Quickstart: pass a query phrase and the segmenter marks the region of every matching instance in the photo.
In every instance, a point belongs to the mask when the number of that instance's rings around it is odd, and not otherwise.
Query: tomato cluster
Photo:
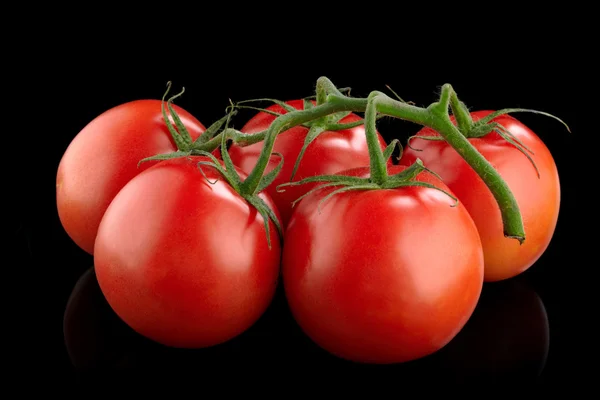
[[[57,207],[63,227],[76,244],[94,256],[95,271],[102,292],[117,315],[138,333],[168,346],[191,348],[213,346],[243,333],[265,312],[281,279],[291,312],[301,328],[316,344],[344,359],[369,363],[398,363],[422,357],[441,349],[465,326],[479,299],[484,282],[510,278],[531,267],[548,246],[556,225],[560,200],[560,188],[556,166],[548,149],[532,131],[505,113],[485,123],[503,128],[468,137],[468,141],[498,172],[516,199],[527,237],[522,244],[505,234],[500,205],[480,175],[436,130],[425,126],[410,143],[395,166],[390,157],[394,145],[366,128],[370,122],[355,113],[340,112],[317,95],[317,101],[298,100],[277,103],[257,113],[237,132],[223,125],[206,127],[185,110],[159,100],[139,100],[120,105],[96,117],[74,139],[61,159],[57,175]],[[470,112],[472,126],[482,131],[477,122],[492,112]],[[520,145],[532,153],[525,156]]]

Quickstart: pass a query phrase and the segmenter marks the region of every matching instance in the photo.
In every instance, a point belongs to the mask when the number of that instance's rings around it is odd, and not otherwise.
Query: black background
[[[173,41],[168,48],[159,48],[135,35],[115,46],[116,40],[86,40],[87,46],[76,47],[74,39],[53,41],[52,56],[37,59],[47,67],[31,78],[40,82],[39,103],[43,102],[52,123],[37,131],[37,142],[44,150],[37,160],[43,164],[25,187],[29,212],[20,214],[16,236],[19,259],[26,260],[41,285],[41,296],[25,319],[35,327],[32,343],[34,364],[42,370],[69,376],[92,377],[100,370],[152,371],[261,371],[265,374],[299,369],[316,375],[333,374],[371,379],[393,378],[396,385],[419,381],[480,382],[496,385],[517,382],[555,383],[581,380],[586,358],[581,291],[576,285],[581,278],[576,270],[583,262],[577,258],[577,241],[570,233],[576,231],[576,165],[572,149],[577,146],[578,124],[575,101],[578,93],[578,70],[575,51],[566,39],[548,32],[510,46],[484,42],[462,47],[434,44],[420,37],[421,47],[408,51],[395,39],[383,44],[331,45],[283,51],[284,38],[274,36],[260,46],[240,34],[230,41],[199,35],[196,47],[184,47]],[[246,333],[225,345],[198,351],[170,350],[139,337],[120,322],[103,300],[90,271],[94,259],[72,243],[58,221],[55,200],[55,174],[61,155],[75,135],[91,120],[104,111],[123,102],[144,98],[161,98],[167,81],[173,81],[175,91],[184,85],[186,92],[176,103],[192,113],[207,126],[223,115],[229,100],[269,97],[285,100],[312,95],[317,77],[328,76],[339,87],[352,87],[352,95],[366,97],[371,90],[385,91],[388,84],[405,99],[424,106],[436,100],[442,83],[452,83],[460,98],[472,109],[531,108],[555,114],[567,122],[573,133],[568,133],[558,122],[542,116],[518,113],[518,118],[539,134],[553,154],[561,177],[562,203],[556,234],[544,256],[522,276],[505,282],[485,285],[482,300],[472,320],[453,342],[437,354],[422,360],[397,366],[364,366],[343,362],[321,351],[303,335],[289,314],[281,291],[261,320]],[[385,137],[405,139],[419,128],[413,124],[385,121],[378,128]],[[245,114],[236,118],[236,127],[243,126]]]

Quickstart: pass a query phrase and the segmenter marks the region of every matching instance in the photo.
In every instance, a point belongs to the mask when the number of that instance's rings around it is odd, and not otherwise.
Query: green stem
[[[242,147],[247,146],[260,142],[264,140],[268,131],[266,130],[251,134],[246,134],[234,129],[229,128],[225,134],[229,135],[228,137],[232,139],[236,144]]]
[[[316,90],[316,104],[319,105],[323,104],[326,102],[327,94],[327,89],[326,85],[325,85],[319,81],[317,81]]]
[[[340,91],[328,78],[324,77],[319,77],[316,84],[317,102],[318,105],[323,104],[326,100],[327,94],[333,94],[341,96],[344,96]],[[323,100],[319,101],[319,96],[321,96]]]
[[[450,94],[450,105],[452,112],[456,119],[457,125],[461,133],[466,134],[470,131],[473,124],[472,118],[468,110],[464,104],[458,98],[456,93],[453,89]]]
[[[417,123],[434,129],[445,139],[448,144],[456,150],[482,179],[493,195],[499,206],[504,226],[504,236],[516,239],[522,244],[525,239],[525,234],[522,219],[517,202],[509,187],[492,165],[473,146],[451,121],[448,114],[449,103],[453,90],[450,84],[443,85],[440,101],[431,105],[427,109],[415,106],[395,100],[382,93],[377,94],[376,108],[380,113]],[[359,112],[363,110],[364,99],[351,99],[344,96],[334,95],[328,95],[328,101],[347,110]]]
[[[493,166],[476,150],[465,136],[461,134],[457,127],[452,123],[447,113],[448,104],[453,92],[452,85],[446,84],[442,88],[442,92],[439,102],[431,105],[428,110],[432,117],[428,126],[437,131],[461,156],[481,178],[488,187],[498,204],[500,209],[504,227],[504,236],[516,239],[521,243],[526,239],[522,219],[517,202],[507,184]]]
[[[379,144],[376,128],[377,114],[377,105],[382,93],[375,91],[368,96],[368,103],[365,112],[365,128],[366,138],[370,159],[370,177],[372,182],[381,185],[388,179],[386,160]]]
[[[271,124],[267,131],[251,135],[245,135],[234,130],[228,131],[234,141],[258,141],[265,140],[257,163],[241,186],[239,191],[244,195],[253,195],[259,187],[272,152],[276,137],[280,132],[334,113],[344,111],[365,112],[365,122],[367,141],[371,158],[371,180],[380,185],[388,179],[384,156],[379,146],[375,125],[375,121],[378,113],[413,122],[434,129],[457,151],[481,178],[488,187],[499,205],[504,226],[504,233],[506,237],[517,239],[521,243],[526,239],[522,219],[518,205],[509,187],[492,165],[477,151],[469,141],[452,122],[448,113],[451,102],[455,102],[456,110],[468,111],[459,104],[455,93],[450,84],[443,85],[440,100],[426,108],[422,108],[393,99],[381,92],[374,92],[366,99],[345,97],[326,77],[321,77],[317,82],[317,96],[324,97],[323,103],[309,109],[292,111],[277,117]],[[211,151],[212,142],[219,138],[219,135],[203,145],[203,150]],[[456,118],[462,118],[464,124],[466,119],[464,115]]]
[[[362,98],[353,98],[347,97],[341,94],[329,94],[327,97],[327,103],[336,105],[341,111],[363,112],[366,110],[368,99]]]
[[[243,183],[240,189],[242,194],[254,194],[259,186],[261,179],[268,164],[277,135],[281,132],[293,127],[313,120],[342,110],[334,104],[325,103],[321,105],[310,109],[293,111],[282,115],[276,118],[271,124],[267,131],[261,151],[257,163]]]
[[[267,130],[262,131],[252,134],[245,134],[232,128],[227,128],[211,139],[204,143],[194,145],[193,150],[193,154],[200,152],[200,151],[211,152],[221,146],[222,135],[225,135],[235,143],[242,147],[261,142],[265,139]]]

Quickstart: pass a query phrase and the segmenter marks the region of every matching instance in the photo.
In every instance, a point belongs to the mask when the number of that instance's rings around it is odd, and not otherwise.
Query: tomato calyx
[[[200,149],[197,154],[208,157],[211,161],[198,161],[197,167],[210,185],[216,183],[216,181],[211,181],[204,172],[202,166],[208,166],[214,168],[220,173],[233,189],[260,213],[263,218],[266,236],[269,250],[271,247],[269,220],[273,222],[278,232],[280,243],[283,239],[283,231],[279,220],[275,213],[258,194],[261,192],[273,182],[283,167],[283,156],[279,153],[275,152],[271,153],[279,157],[280,161],[274,169],[260,178],[257,185],[253,187],[246,185],[237,172],[228,152],[227,143],[229,139],[225,131],[220,137],[221,143],[221,154],[224,167],[218,159],[211,153]]]
[[[450,107],[459,131],[463,135],[467,138],[480,138],[494,132],[521,152],[529,161],[535,169],[538,179],[540,178],[540,172],[535,162],[531,156],[535,155],[533,151],[501,124],[492,120],[502,115],[517,112],[528,112],[543,115],[555,119],[565,126],[568,132],[570,132],[568,125],[561,119],[549,113],[531,109],[519,108],[507,108],[496,111],[474,122],[467,107],[463,102],[459,100],[455,92],[450,95]],[[411,140],[418,139],[436,141],[444,141],[444,137],[437,135],[414,135],[409,137],[407,145],[414,151],[420,151],[422,150],[411,146]]]
[[[549,113],[544,112],[532,109],[516,108],[506,108],[494,112],[475,122],[471,121],[471,125],[464,131],[464,135],[468,138],[475,138],[482,137],[494,131],[505,140],[519,150],[528,159],[535,169],[538,179],[540,178],[540,172],[531,155],[535,155],[533,151],[529,148],[519,139],[500,123],[493,121],[497,117],[511,113],[518,112],[527,112],[546,116],[554,119],[564,125],[568,132],[571,133],[569,126],[561,119]]]
[[[181,96],[185,92],[185,88],[171,97],[165,103],[165,99],[171,88],[170,80],[167,84],[167,88],[162,98],[161,108],[164,121],[177,147],[177,151],[168,153],[154,155],[143,159],[138,162],[138,166],[144,162],[155,160],[158,161],[190,156],[191,155],[202,155],[205,147],[208,142],[215,137],[224,124],[226,125],[229,121],[238,111],[233,110],[225,116],[213,123],[194,141],[192,141],[190,134],[177,113],[172,106],[173,101]],[[165,105],[173,119],[172,123],[166,112],[165,108]]]
[[[208,178],[202,167],[207,166],[214,168],[218,171],[234,190],[260,213],[264,221],[265,231],[269,249],[271,249],[270,229],[269,222],[271,220],[277,229],[280,241],[282,241],[283,233],[279,220],[275,213],[258,194],[271,184],[283,167],[283,156],[278,153],[272,153],[280,157],[281,161],[272,171],[256,180],[256,184],[251,186],[246,184],[238,174],[227,150],[228,141],[237,134],[242,134],[228,127],[230,120],[238,112],[232,108],[226,115],[208,127],[205,132],[193,142],[188,132],[172,105],[173,100],[184,94],[184,89],[179,93],[166,100],[166,105],[173,119],[173,124],[166,113],[164,100],[170,89],[172,82],[167,82],[167,88],[162,99],[162,107],[163,119],[177,146],[178,150],[172,153],[160,154],[142,159],[138,164],[144,162],[152,160],[165,160],[196,155],[209,157],[210,161],[201,161],[196,165],[208,183],[213,184],[217,183]],[[219,146],[223,164],[211,153]]]
[[[378,142],[376,124],[379,116],[377,108],[377,100],[380,96],[380,92],[372,92],[367,99],[364,119],[366,139],[370,161],[370,173],[368,178],[364,178],[341,175],[323,175],[306,178],[296,182],[288,182],[277,186],[277,192],[285,191],[286,186],[296,186],[308,183],[320,182],[322,183],[295,200],[291,205],[294,206],[305,197],[320,189],[331,187],[338,187],[320,201],[318,206],[320,211],[321,205],[336,194],[352,191],[367,190],[390,189],[412,186],[420,186],[439,190],[452,198],[455,202],[454,206],[458,203],[458,199],[452,194],[432,184],[414,180],[423,171],[431,173],[441,180],[439,176],[424,166],[422,161],[418,159],[406,169],[396,174],[390,176],[387,172],[387,163],[396,147],[400,147],[400,158],[402,154],[402,147],[398,139],[394,140],[382,151]],[[339,93],[332,87],[324,83],[321,87],[324,91],[328,89],[334,93]]]
[[[323,204],[332,197],[338,194],[350,191],[381,190],[382,189],[396,189],[404,187],[424,187],[438,190],[450,197],[455,202],[451,207],[458,205],[458,199],[451,193],[430,183],[418,181],[414,180],[420,173],[424,171],[433,175],[441,179],[436,173],[426,168],[421,160],[417,159],[413,164],[404,170],[388,177],[384,182],[380,183],[375,182],[371,177],[365,178],[341,175],[323,175],[306,178],[299,181],[283,183],[277,186],[277,192],[283,192],[287,186],[297,186],[309,183],[322,183],[310,190],[292,202],[293,207],[304,198],[317,191],[327,188],[337,188],[319,201],[318,206],[319,212]]]

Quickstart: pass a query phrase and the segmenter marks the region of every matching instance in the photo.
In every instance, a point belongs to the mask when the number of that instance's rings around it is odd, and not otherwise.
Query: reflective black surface
[[[541,298],[526,280],[518,278],[498,283],[486,284],[474,314],[460,333],[444,348],[431,356],[405,364],[381,366],[361,365],[341,360],[327,354],[306,338],[291,317],[281,290],[264,316],[250,329],[231,341],[211,348],[195,350],[168,348],[146,339],[133,331],[113,312],[101,293],[92,266],[81,276],[75,285],[67,303],[63,322],[65,349],[74,370],[86,374],[108,369],[131,370],[149,368],[153,370],[173,369],[202,370],[231,366],[250,366],[258,363],[277,368],[295,365],[308,365],[322,372],[336,370],[348,373],[375,375],[401,373],[404,378],[428,376],[460,383],[475,379],[479,382],[529,382],[538,380],[543,374],[550,349],[551,330],[546,309]]]

